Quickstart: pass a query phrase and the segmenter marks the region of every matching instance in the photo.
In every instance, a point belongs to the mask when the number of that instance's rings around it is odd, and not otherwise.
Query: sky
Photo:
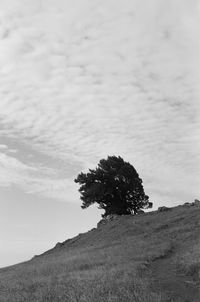
[[[200,197],[200,104],[199,100],[200,60],[200,0],[60,0],[0,0],[0,260],[0,267],[26,260],[54,246],[57,241],[62,241],[96,226],[102,213],[95,206],[85,210],[80,209],[81,203],[77,185],[72,181],[80,172],[97,166],[99,160],[110,155],[119,155],[134,166],[143,180],[145,192],[154,204],[154,209],[161,205],[174,206]]]

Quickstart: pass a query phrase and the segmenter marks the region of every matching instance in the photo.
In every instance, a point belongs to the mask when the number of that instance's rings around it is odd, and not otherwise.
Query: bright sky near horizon
[[[156,207],[162,204],[171,206],[200,197],[200,104],[199,100],[200,60],[200,0],[194,0],[8,0],[0,0],[0,195],[0,267],[27,259],[53,245],[57,241],[61,241],[93,226],[99,220],[100,214],[95,208],[81,211],[78,186],[72,182],[79,172],[96,166],[100,159],[112,155],[120,155],[134,166],[143,180],[145,192]]]

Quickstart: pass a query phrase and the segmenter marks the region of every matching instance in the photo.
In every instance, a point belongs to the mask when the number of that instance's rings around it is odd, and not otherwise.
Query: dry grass
[[[116,301],[127,302],[159,302],[163,301],[161,294],[151,293],[149,290],[148,280],[136,278],[132,273],[125,273],[122,271],[113,271],[109,272],[105,271],[98,274],[89,279],[76,277],[73,278],[63,274],[62,278],[53,276],[47,280],[39,281],[30,280],[26,282],[22,281],[15,282],[12,287],[7,285],[1,286],[1,302],[20,302],[25,301],[34,302],[38,301],[45,302],[68,302],[104,302],[108,301],[112,302]]]
[[[72,251],[62,255],[62,252],[60,255],[35,259],[31,262],[15,268],[14,270],[9,270],[0,275],[0,292],[1,302],[46,301],[56,302],[60,301],[79,302],[101,302],[108,301],[112,302],[116,301],[149,302],[161,302],[161,294],[151,293],[149,281],[142,273],[138,273],[140,266],[146,266],[142,261],[144,255],[139,255],[139,248],[136,252],[134,261],[127,263],[126,257],[125,250],[119,250],[119,246],[102,250],[100,249],[94,252],[91,250],[80,250],[76,253]],[[125,247],[130,249],[130,245]]]
[[[151,279],[149,268],[154,261],[171,257],[176,261],[176,267],[190,274],[199,269],[199,241],[196,240],[199,235],[199,210],[180,207],[166,213],[150,214],[137,217],[122,217],[87,233],[80,235],[47,253],[28,262],[0,270],[0,302],[7,302],[76,302],[162,302],[169,301],[163,292],[152,292]],[[184,252],[181,247],[184,241]]]
[[[194,244],[185,251],[184,251],[176,258],[176,262],[177,270],[184,273],[189,276],[194,276],[195,279],[200,282],[200,239],[196,239],[199,241],[195,242],[194,243]]]

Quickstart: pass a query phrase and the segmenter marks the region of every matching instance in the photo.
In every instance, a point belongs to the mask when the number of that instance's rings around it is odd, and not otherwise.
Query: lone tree
[[[83,202],[81,207],[84,209],[95,203],[99,204],[99,208],[106,210],[102,217],[106,217],[112,214],[124,215],[133,213],[136,214],[139,209],[144,209],[151,208],[153,203],[149,202],[149,197],[145,193],[143,188],[142,181],[134,167],[129,162],[125,162],[120,156],[108,156],[108,158],[100,160],[98,166],[95,170],[91,169],[86,173],[81,172],[74,181],[80,184],[79,192],[82,194],[80,198]]]

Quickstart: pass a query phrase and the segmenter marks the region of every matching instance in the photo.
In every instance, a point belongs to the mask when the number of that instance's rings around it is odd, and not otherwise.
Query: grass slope
[[[112,302],[116,301],[125,302],[187,302],[200,302],[199,288],[200,284],[200,207],[194,206],[189,207],[179,206],[168,211],[159,213],[155,212],[136,216],[122,216],[101,225],[97,228],[57,245],[51,250],[24,263],[9,267],[0,270],[0,302],[6,302],[41,302]]]

